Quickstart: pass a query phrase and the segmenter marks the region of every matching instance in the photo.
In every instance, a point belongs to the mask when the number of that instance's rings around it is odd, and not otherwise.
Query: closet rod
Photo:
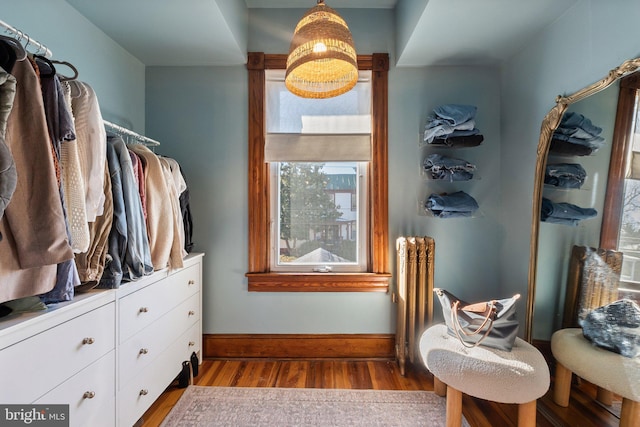
[[[24,45],[25,50],[31,47],[37,48],[37,51],[34,53],[50,58],[53,56],[52,51],[43,44],[33,39],[27,34],[22,31],[17,29],[1,20],[0,21],[0,28],[4,29],[5,33],[9,34],[15,38]]]
[[[105,120],[103,122],[106,128],[118,134],[123,134],[132,137],[138,141],[146,145],[159,146],[160,142],[151,138],[141,135],[135,132],[123,127]]]

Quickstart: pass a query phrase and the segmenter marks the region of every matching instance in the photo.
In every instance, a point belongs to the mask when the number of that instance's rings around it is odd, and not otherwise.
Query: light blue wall
[[[249,293],[244,275],[247,270],[247,73],[244,67],[181,68],[149,67],[147,71],[147,134],[163,142],[158,152],[174,157],[182,164],[191,189],[197,250],[206,252],[204,270],[204,333],[393,333],[395,326],[395,307],[390,294],[372,293]],[[401,235],[429,235],[436,238],[436,284],[472,297],[494,295],[498,288],[499,262],[496,256],[502,233],[498,220],[500,199],[496,184],[499,179],[500,126],[499,83],[497,70],[485,68],[396,69],[393,65],[389,77],[389,216],[391,269],[395,269],[395,239]],[[419,133],[426,116],[438,104],[451,102],[475,104],[479,107],[478,124],[487,139],[484,146],[464,151],[478,166],[482,180],[467,184],[464,189],[476,196],[483,212],[483,218],[444,221],[418,215],[418,194],[428,191],[420,175]],[[249,50],[270,53],[287,53],[292,30],[303,11],[251,9],[250,14]],[[393,59],[393,11],[354,12],[348,9],[343,14],[351,28],[360,53],[388,52]]]
[[[79,79],[91,85],[98,96],[102,113],[105,119],[131,128],[143,134],[145,130],[145,100],[144,65],[115,42],[63,0],[0,0],[0,20],[26,33],[31,37],[47,46],[53,53],[53,59],[70,62],[79,70]],[[71,75],[71,71],[61,65],[59,72],[65,75]]]
[[[502,71],[502,148],[501,153],[502,175],[501,186],[503,198],[501,223],[508,238],[501,252],[502,289],[508,293],[517,291],[526,294],[534,171],[540,125],[546,113],[553,107],[556,96],[560,94],[570,94],[604,77],[609,71],[627,59],[640,56],[640,27],[636,24],[640,19],[640,3],[633,0],[620,0],[612,4],[595,0],[581,1],[546,29],[525,48],[505,65]],[[558,284],[543,279],[537,286],[544,297],[535,299],[539,317],[534,318],[534,338],[549,339],[554,314],[548,307],[558,305]]]
[[[603,77],[612,68],[628,58],[640,56],[640,3],[634,0],[617,0],[615,9],[605,2],[584,0],[558,19],[498,71],[490,68],[395,68],[394,11],[345,9],[343,15],[351,27],[359,53],[389,52],[392,66],[389,77],[389,216],[391,268],[395,272],[394,241],[398,235],[426,234],[436,238],[436,285],[452,289],[470,299],[527,292],[532,185],[540,124],[558,94],[572,92]],[[207,253],[205,260],[205,333],[392,333],[395,309],[390,295],[373,293],[337,293],[288,294],[250,293],[246,291],[247,235],[247,77],[245,67],[187,68],[147,68],[119,46],[62,0],[0,0],[1,18],[51,47],[56,59],[71,61],[80,70],[80,78],[96,88],[105,118],[126,124],[145,133],[163,142],[158,152],[177,158],[183,165],[192,190],[197,249]],[[438,104],[451,102],[472,103],[478,105],[478,124],[486,139],[484,146],[469,151],[469,157],[478,164],[481,180],[464,185],[479,200],[483,217],[471,220],[436,220],[418,215],[418,196],[425,192],[419,173],[418,131],[429,111]],[[248,50],[275,53],[286,53],[295,22],[305,10],[251,10],[249,16]],[[554,284],[540,284],[551,295]]]

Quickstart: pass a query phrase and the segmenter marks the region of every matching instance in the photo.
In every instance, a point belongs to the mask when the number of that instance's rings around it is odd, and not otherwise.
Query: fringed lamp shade
[[[357,58],[351,33],[345,21],[339,16],[335,10],[325,5],[323,0],[319,0],[316,6],[307,11],[296,26],[290,48],[286,66],[285,84],[289,91],[301,97],[308,98],[331,98],[342,94],[352,89],[358,80]]]

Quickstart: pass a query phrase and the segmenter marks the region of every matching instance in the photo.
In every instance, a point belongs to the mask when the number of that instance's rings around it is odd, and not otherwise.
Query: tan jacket
[[[147,215],[147,231],[154,270],[158,270],[168,267],[177,268],[182,266],[182,258],[174,247],[174,240],[179,240],[176,230],[174,208],[172,200],[175,194],[168,185],[162,165],[156,154],[144,145],[132,144],[127,147],[139,156],[143,161]]]
[[[47,128],[39,80],[30,62],[24,60],[16,62],[12,72],[18,82],[13,107],[7,123],[6,142],[14,158],[18,179],[15,193],[5,211],[0,230],[5,238],[0,244],[0,302],[47,292],[55,286],[56,264],[72,259],[73,253],[68,241]]]

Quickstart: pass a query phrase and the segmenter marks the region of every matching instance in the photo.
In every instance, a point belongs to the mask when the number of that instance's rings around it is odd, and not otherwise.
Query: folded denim
[[[444,120],[453,125],[458,125],[468,121],[474,118],[477,111],[477,107],[472,105],[452,104],[445,104],[436,107],[433,111],[436,116],[441,119]]]
[[[462,181],[472,180],[476,166],[463,159],[461,159],[445,156],[435,153],[434,153],[427,156],[424,161],[423,166],[429,177],[435,180]]]
[[[430,128],[426,128],[424,134],[424,142],[431,143],[436,138],[440,137],[455,136],[468,136],[478,134],[479,130],[475,127],[475,123],[472,119],[470,122],[454,126],[444,123]]]
[[[585,138],[596,137],[600,135],[602,131],[600,127],[593,125],[590,119],[579,113],[573,112],[566,112],[563,116],[559,125],[555,132],[579,138]]]
[[[575,226],[577,226],[581,220],[597,217],[597,211],[592,208],[583,208],[573,204],[567,203],[559,203],[553,202],[546,198],[542,198],[541,221],[545,222]]]
[[[603,137],[597,136],[592,137],[588,138],[580,138],[564,134],[554,133],[552,138],[562,141],[578,145],[583,145],[597,150],[604,144],[605,140]]]
[[[473,147],[480,145],[484,139],[483,135],[479,134],[476,134],[468,136],[452,136],[450,135],[443,138],[436,138],[429,144],[435,146],[440,145],[454,148]]]
[[[587,175],[585,169],[580,164],[574,163],[558,163],[556,164],[550,164],[546,166],[546,169],[544,182],[546,184],[561,188],[579,188],[583,185]]]
[[[473,131],[475,128],[475,115],[477,110],[477,106],[452,104],[447,104],[436,107],[433,111],[433,114],[428,117],[424,133],[424,142],[431,143],[435,138],[451,134],[455,131]]]
[[[549,151],[552,153],[559,154],[571,155],[580,156],[587,156],[593,154],[596,150],[592,147],[587,146],[579,144],[575,144],[565,141],[560,140],[554,137],[551,142]]]
[[[425,203],[425,209],[435,216],[441,218],[464,217],[472,216],[478,210],[478,205],[476,201],[473,197],[462,191],[449,194],[431,194]]]

